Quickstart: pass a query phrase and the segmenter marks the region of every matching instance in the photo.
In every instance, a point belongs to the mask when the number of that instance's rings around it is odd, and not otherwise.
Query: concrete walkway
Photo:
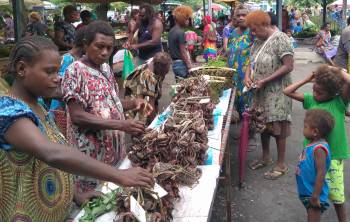
[[[233,178],[232,185],[232,209],[233,217],[232,221],[239,222],[306,222],[306,212],[302,204],[298,199],[296,191],[296,185],[294,173],[298,158],[302,148],[303,134],[302,136],[304,111],[300,102],[293,102],[293,118],[292,135],[288,138],[287,145],[286,161],[290,170],[288,174],[275,181],[271,181],[264,179],[263,175],[270,167],[254,171],[246,168],[246,174],[245,187],[239,191],[238,186],[238,163],[237,159],[238,149],[238,141],[233,138],[238,136],[239,130],[239,126],[231,125],[231,134],[229,143],[232,150],[232,174]],[[317,67],[321,62],[310,49],[297,49],[295,54],[296,56],[295,69],[292,76],[294,81],[300,80]],[[225,191],[221,183],[218,191],[213,209],[212,222],[222,221],[226,221],[225,212]],[[350,165],[348,160],[345,165],[345,176],[346,198],[350,199]],[[329,208],[322,217],[322,222],[337,222],[336,214],[333,207]],[[248,153],[248,158],[247,163],[252,160],[260,157],[261,153],[261,147],[260,144],[257,150]],[[275,161],[277,155],[275,141],[271,139],[271,155]],[[302,88],[302,92],[311,92],[311,84]],[[350,222],[350,205],[348,201],[346,204],[348,219]],[[350,136],[348,130],[348,138]]]

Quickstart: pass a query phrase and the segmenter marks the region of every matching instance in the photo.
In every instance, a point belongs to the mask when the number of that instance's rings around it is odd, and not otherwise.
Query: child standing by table
[[[308,222],[319,222],[322,213],[329,207],[328,201],[328,196],[329,192],[327,183],[325,179],[325,176],[330,166],[331,158],[330,148],[325,138],[330,133],[334,126],[334,120],[330,113],[321,109],[308,110],[304,122],[304,131],[303,131],[305,138],[309,140],[310,144],[306,145],[300,156],[296,172],[296,178],[299,197],[307,210],[308,218]]]
[[[284,93],[288,96],[303,103],[304,109],[322,109],[328,111],[333,117],[335,121],[334,128],[326,138],[329,143],[332,155],[331,165],[326,177],[329,187],[329,198],[334,205],[338,218],[338,222],[346,222],[345,200],[344,185],[344,160],[350,158],[349,146],[345,126],[345,116],[350,100],[350,76],[344,71],[339,68],[326,65],[321,65],[317,70],[303,80],[295,83],[285,88]],[[313,81],[313,93],[305,93],[295,92],[302,86]],[[311,143],[306,139],[304,145]]]

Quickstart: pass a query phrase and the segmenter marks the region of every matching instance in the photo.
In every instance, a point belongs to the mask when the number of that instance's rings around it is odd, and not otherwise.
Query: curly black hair
[[[89,45],[95,40],[96,34],[100,33],[106,36],[110,36],[114,38],[114,34],[113,29],[110,24],[104,21],[99,20],[91,22],[89,25],[87,25],[84,31],[84,39],[86,44]]]
[[[304,120],[309,126],[318,130],[320,134],[321,137],[325,137],[331,132],[334,127],[335,123],[333,116],[328,112],[324,110],[320,109],[311,109],[313,110],[308,110],[306,113],[305,120]]]
[[[340,92],[343,82],[342,83],[341,72],[342,72],[340,68],[330,66],[326,65],[320,65],[315,72],[315,83],[316,83],[322,87],[330,96],[334,96],[338,94]]]

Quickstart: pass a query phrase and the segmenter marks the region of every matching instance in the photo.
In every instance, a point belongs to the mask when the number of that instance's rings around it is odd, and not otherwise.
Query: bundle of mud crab
[[[140,203],[148,213],[148,221],[171,221],[175,201],[180,198],[179,191],[179,185],[194,186],[198,181],[201,175],[201,171],[196,166],[205,164],[208,139],[207,140],[208,126],[213,125],[213,118],[212,114],[215,106],[210,99],[208,86],[202,77],[196,77],[181,82],[177,95],[174,97],[170,106],[171,114],[157,130],[148,129],[145,134],[137,138],[133,138],[133,145],[129,148],[128,157],[134,166],[139,166],[150,170],[153,174],[158,184],[166,190],[169,194],[157,200],[151,192],[145,189],[133,192],[134,197],[142,200]],[[128,220],[133,217],[128,211],[126,198],[121,198],[125,201],[120,201],[117,208],[118,213]]]
[[[177,92],[176,96],[172,99],[173,105],[174,110],[179,110],[183,112],[194,112],[200,110],[203,112],[203,116],[205,120],[207,126],[210,131],[214,127],[213,116],[213,112],[215,108],[215,104],[216,96],[214,99],[212,96],[213,92],[210,87],[211,85],[206,78],[202,76],[197,76],[199,77],[194,77],[186,79],[181,82],[177,88]]]
[[[158,129],[147,129],[145,133],[137,137],[132,138],[133,142],[128,149],[128,157],[133,166],[138,166],[149,170],[153,174],[156,181],[168,194],[160,198],[152,191],[145,188],[125,188],[116,193],[111,204],[118,215],[115,221],[122,222],[137,221],[130,209],[130,200],[132,195],[146,212],[147,222],[162,222],[173,221],[172,212],[174,209],[174,203],[180,198],[179,191],[179,186],[195,186],[201,175],[201,171],[196,166],[205,164],[206,158],[206,152],[208,148],[208,127],[213,127],[213,112],[215,105],[211,100],[209,94],[209,86],[202,76],[184,80],[180,84],[177,95],[174,97],[170,106],[171,114]]]

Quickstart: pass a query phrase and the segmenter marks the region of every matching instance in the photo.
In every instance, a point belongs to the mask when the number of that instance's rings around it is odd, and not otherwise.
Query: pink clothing
[[[187,47],[189,51],[193,51],[194,49],[194,47],[198,40],[198,35],[193,31],[187,31],[185,34],[185,39],[187,46]]]
[[[83,107],[86,112],[105,119],[124,120],[123,109],[121,102],[118,96],[118,87],[114,78],[112,70],[108,64],[103,64],[99,70],[89,67],[80,61],[76,61],[67,68],[62,84],[64,95],[64,99],[66,103],[72,99],[78,101]],[[82,128],[73,124],[70,117],[69,112],[67,112],[67,136],[70,143],[84,153],[100,161],[113,166],[116,166],[119,160],[125,156],[124,132],[115,130],[95,130],[86,128]],[[76,176],[76,182],[77,188],[81,191],[86,191],[94,189],[99,185],[99,181],[91,178]]]

